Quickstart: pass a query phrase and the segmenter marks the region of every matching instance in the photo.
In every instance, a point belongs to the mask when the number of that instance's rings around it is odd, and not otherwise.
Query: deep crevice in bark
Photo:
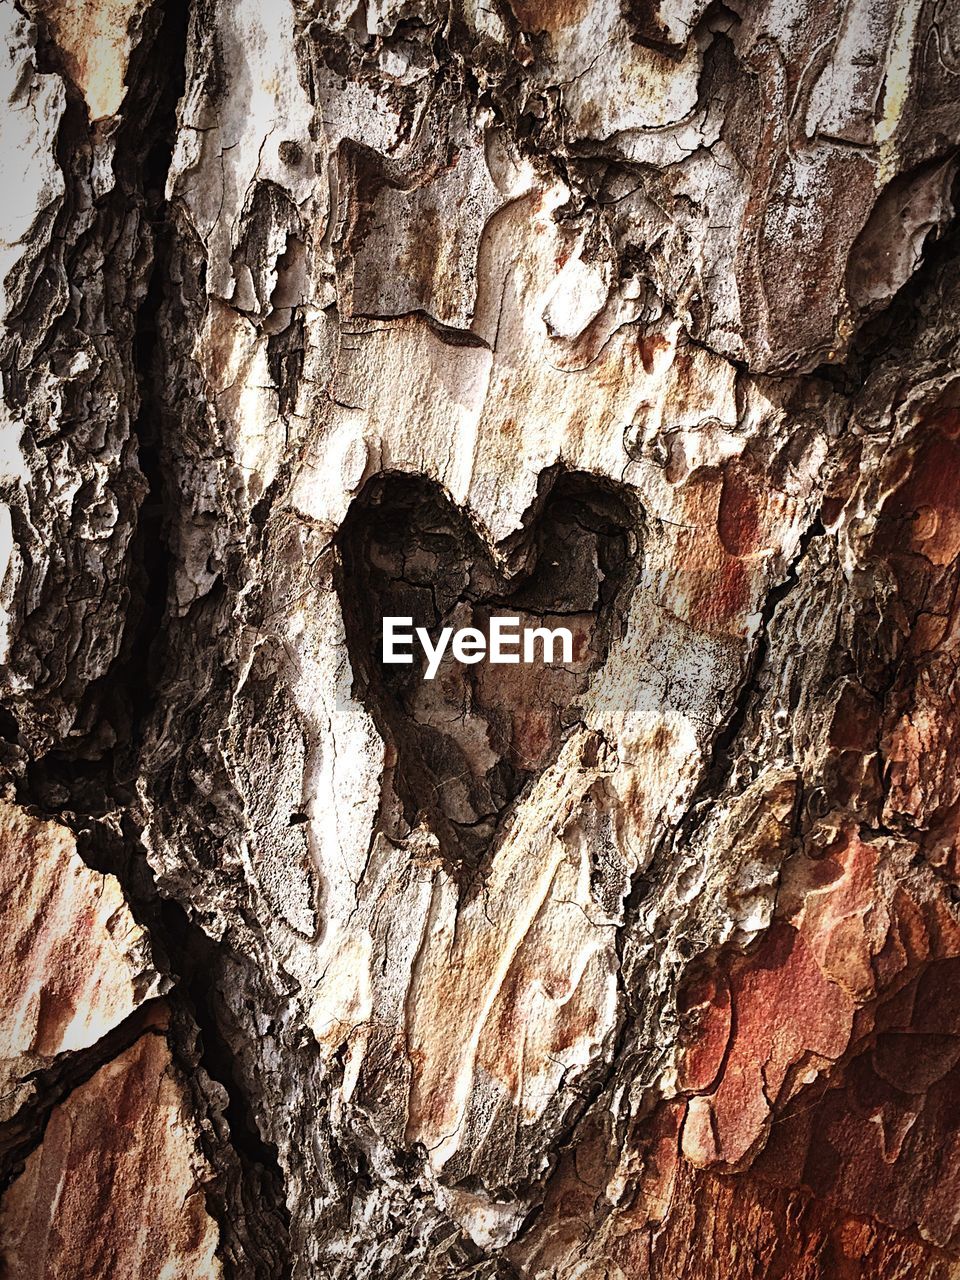
[[[745,675],[721,730],[714,738],[709,759],[701,780],[688,805],[686,814],[676,833],[674,844],[688,842],[698,823],[702,803],[708,803],[722,792],[733,764],[733,753],[751,708],[760,692],[759,677],[766,659],[769,645],[769,628],[777,609],[798,583],[801,568],[813,540],[827,534],[818,513],[801,537],[796,552],[783,579],[767,593],[761,611],[756,635]]]
[[[199,1063],[209,1076],[224,1089],[227,1099],[223,1114],[229,1128],[230,1144],[240,1163],[244,1198],[248,1197],[260,1218],[253,1240],[262,1248],[260,1263],[272,1253],[279,1264],[265,1271],[260,1264],[251,1273],[269,1280],[283,1280],[291,1274],[293,1265],[289,1243],[290,1214],[285,1201],[285,1183],[276,1147],[263,1138],[228,1038],[221,1029],[217,1003],[218,990],[213,978],[221,945],[213,942],[173,898],[161,899],[154,929],[169,956],[177,982],[175,998],[199,1029]],[[229,1202],[217,1208],[216,1215],[220,1220],[236,1211],[236,1205]],[[237,1268],[236,1275],[245,1275],[245,1268]]]
[[[165,614],[172,563],[166,534],[171,515],[169,485],[161,460],[164,425],[158,318],[166,299],[173,233],[164,190],[175,142],[178,106],[184,87],[190,4],[179,1],[164,6],[158,30],[147,34],[131,59],[127,105],[116,143],[117,186],[109,197],[121,219],[132,201],[141,207],[140,235],[152,257],[145,293],[135,315],[132,361],[140,405],[132,427],[140,469],[147,483],[128,557],[128,601],[121,649],[108,672],[86,691],[77,719],[86,729],[76,742],[29,761],[17,789],[17,799],[37,814],[60,821],[76,832],[78,853],[90,868],[117,877],[134,917],[147,929],[158,964],[175,983],[162,1000],[175,1011],[168,1037],[188,1079],[198,1064],[226,1093],[224,1114],[243,1185],[227,1190],[235,1175],[222,1164],[223,1153],[212,1147],[208,1155],[225,1182],[209,1206],[222,1225],[227,1273],[272,1278],[290,1275],[292,1263],[287,1242],[289,1219],[276,1149],[262,1139],[232,1060],[232,1052],[219,1027],[214,994],[207,986],[215,945],[175,901],[160,896],[132,814],[137,808],[134,789],[144,729],[152,712],[165,635]],[[53,1107],[148,1030],[153,1000],[87,1050],[64,1054],[39,1076],[39,1093],[2,1129],[0,1153],[5,1186],[41,1139]],[[69,106],[60,139],[73,130],[85,141],[85,107],[75,89],[68,87]],[[37,52],[40,65],[63,74],[53,46],[42,38]],[[15,743],[19,728],[14,714],[5,708],[1,726],[8,741]],[[250,1201],[238,1234],[231,1220],[240,1207],[237,1196]],[[126,809],[119,832],[111,816]]]
[[[843,362],[820,365],[807,376],[811,379],[819,378],[832,389],[851,399],[864,389],[871,374],[877,366],[899,351],[905,351],[924,323],[924,304],[938,288],[939,278],[949,263],[960,257],[960,173],[950,194],[954,215],[938,232],[928,234],[921,249],[920,259],[913,272],[893,297],[875,314],[866,319],[854,337],[849,353]]]

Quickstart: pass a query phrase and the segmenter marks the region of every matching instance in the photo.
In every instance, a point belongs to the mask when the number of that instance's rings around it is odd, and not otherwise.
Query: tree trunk
[[[0,898],[0,1235],[4,1277],[630,1280],[960,1276],[960,614],[960,235],[952,221],[960,123],[960,9],[950,0],[761,3],[475,0],[314,7],[287,0],[0,0],[4,34],[4,388]],[[571,653],[514,662],[383,663],[383,618],[418,627],[568,629]]]

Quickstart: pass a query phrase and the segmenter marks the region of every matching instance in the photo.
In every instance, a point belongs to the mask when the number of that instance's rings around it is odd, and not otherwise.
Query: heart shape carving
[[[383,736],[395,751],[395,785],[409,823],[425,817],[454,871],[469,873],[480,864],[502,822],[537,775],[555,760],[565,737],[580,721],[578,702],[594,673],[605,663],[637,575],[640,521],[628,489],[596,476],[554,468],[542,475],[537,496],[517,532],[492,549],[480,536],[468,514],[453,504],[440,486],[421,476],[392,473],[375,476],[354,500],[337,535],[337,581],[355,683],[354,691],[371,711]],[[412,665],[385,664],[382,657],[383,618],[406,617],[427,630],[435,646],[442,627],[474,627],[488,636],[490,618],[518,617],[520,628],[568,628],[573,638],[573,662],[534,662],[500,666],[485,659],[470,665],[456,661],[449,644],[433,680],[426,680],[423,649],[414,642]]]

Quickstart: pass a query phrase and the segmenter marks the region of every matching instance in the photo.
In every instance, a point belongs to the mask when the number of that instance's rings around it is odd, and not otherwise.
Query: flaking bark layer
[[[957,593],[960,582],[960,243],[953,215],[960,125],[960,12],[955,4],[859,0],[729,5],[698,0],[311,4],[295,0],[0,0],[5,41],[2,227],[4,453],[0,515],[0,938],[0,1156],[3,1274],[327,1279],[728,1280],[960,1276],[960,810]],[[383,614],[406,615],[425,627],[478,625],[499,611],[574,631],[571,664],[386,669],[376,660]]]

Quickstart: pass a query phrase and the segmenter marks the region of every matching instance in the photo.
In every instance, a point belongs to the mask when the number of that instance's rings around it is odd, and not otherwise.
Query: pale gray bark
[[[184,1116],[183,1169],[203,1168],[204,1206],[179,1254],[189,1274],[318,1277],[830,1276],[842,1236],[863,1275],[956,1275],[956,1198],[937,1150],[952,1151],[953,1024],[944,1005],[926,1013],[925,982],[951,991],[957,920],[954,599],[960,550],[955,182],[960,124],[960,17],[951,3],[543,3],[313,7],[279,0],[65,3],[0,4],[11,54],[4,158],[13,177],[4,218],[8,542],[3,723],[10,849],[54,847],[103,874],[143,936],[99,1039],[35,1033],[6,1053],[14,1086],[37,1079],[3,1132],[10,1205],[36,1199],[31,1158],[112,1072],[150,1071]],[[571,666],[381,670],[376,657],[382,615],[411,614],[419,626],[483,624],[493,609],[576,633]],[[882,1118],[884,1158],[852,1132],[861,1105]],[[887,1066],[906,1035],[938,1039],[925,1062]],[[144,1053],[144,1035],[163,1035],[171,1061]],[[106,964],[92,951],[75,1004]]]

